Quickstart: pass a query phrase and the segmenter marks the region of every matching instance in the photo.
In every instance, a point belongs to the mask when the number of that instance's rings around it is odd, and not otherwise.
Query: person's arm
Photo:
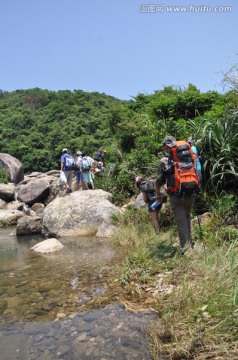
[[[144,202],[147,203],[149,203],[149,199],[146,192],[143,191],[142,193]]]
[[[155,197],[156,199],[160,199],[161,198],[161,194],[160,190],[163,185],[165,184],[166,180],[164,175],[165,163],[161,161],[159,165],[157,176],[155,187]]]
[[[63,170],[64,166],[64,157],[62,154],[61,159],[61,172]]]

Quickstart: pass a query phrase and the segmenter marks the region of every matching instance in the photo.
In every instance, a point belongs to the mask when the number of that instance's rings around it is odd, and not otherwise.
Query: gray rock
[[[146,205],[145,201],[144,200],[142,192],[140,192],[140,193],[137,197],[134,203],[133,208],[136,209],[143,207],[147,206]]]
[[[52,181],[50,182],[49,191],[49,196],[45,199],[44,204],[47,205],[57,197],[59,196],[63,196],[65,195],[65,191],[59,183],[59,178],[55,178],[54,176],[54,181]]]
[[[9,181],[15,183],[13,184],[17,184],[20,182],[24,179],[24,172],[23,167],[20,161],[14,157],[8,154],[4,153],[0,153],[0,168],[2,168],[6,170],[8,172],[9,176]]]
[[[31,178],[33,177],[37,177],[44,174],[45,173],[39,172],[33,172],[27,176]]]
[[[25,216],[17,220],[16,234],[19,235],[23,235],[37,233],[41,233],[42,229],[42,222],[40,217],[34,216],[33,217],[29,216]]]
[[[97,233],[96,234],[97,237],[110,237],[114,234],[117,229],[117,227],[116,226],[105,221],[99,226]]]
[[[36,203],[32,205],[32,209],[37,215],[38,216],[42,217],[43,216],[43,212],[45,208],[45,205],[41,203]]]
[[[213,213],[211,212],[207,212],[201,215],[196,216],[198,217],[193,218],[191,222],[192,226],[197,225],[199,225],[200,222],[200,225],[205,225],[209,222],[213,215]],[[199,220],[199,224],[198,222]]]
[[[22,211],[24,204],[24,203],[17,200],[18,201],[13,201],[9,203],[6,204],[4,208],[4,209],[9,210],[17,210]]]
[[[13,225],[17,223],[18,219],[24,216],[24,213],[20,211],[16,210],[8,210],[2,209],[4,210],[0,210],[0,222],[2,223],[6,223],[13,224]]]
[[[42,241],[31,248],[34,251],[40,253],[50,253],[61,250],[65,247],[57,240],[58,239],[53,238]]]
[[[46,179],[34,179],[34,178],[25,185],[21,185],[19,186],[18,197],[19,201],[21,201],[29,205],[32,205],[43,200],[48,196],[49,192],[49,182],[46,177]]]
[[[0,209],[6,208],[5,207],[7,203],[3,200],[0,198]]]
[[[5,201],[8,202],[10,202],[14,200],[15,190],[15,189],[14,185],[10,184],[2,184],[1,182],[0,187],[0,198]]]
[[[102,190],[87,190],[85,191],[79,191],[60,197],[55,198],[51,203],[46,206],[43,216],[43,224],[46,232],[57,234],[59,236],[95,235],[104,221],[108,224],[112,224],[111,217],[114,214],[120,214],[121,210],[110,202],[112,198],[111,194]]]

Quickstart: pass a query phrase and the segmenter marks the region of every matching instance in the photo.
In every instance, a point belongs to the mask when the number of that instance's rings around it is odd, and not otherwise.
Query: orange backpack
[[[193,152],[190,145],[185,141],[176,141],[176,145],[172,147],[172,150],[168,162],[168,166],[166,167],[165,174],[167,181],[167,191],[169,194],[184,195],[189,195],[195,193],[199,190],[199,178],[196,169],[196,162],[197,156]]]

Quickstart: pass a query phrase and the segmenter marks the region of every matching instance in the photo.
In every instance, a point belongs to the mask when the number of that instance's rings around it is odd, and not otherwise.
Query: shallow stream
[[[117,262],[121,256],[110,241],[93,237],[67,238],[60,238],[60,242],[65,246],[63,250],[52,255],[38,255],[31,250],[32,246],[43,239],[39,236],[21,237],[11,236],[12,229],[0,229],[0,360],[52,360],[56,359],[71,360],[97,359],[101,360],[112,359],[150,359],[148,330],[156,325],[158,321],[156,313],[150,311],[140,312],[129,311],[125,301],[126,297],[116,277]]]

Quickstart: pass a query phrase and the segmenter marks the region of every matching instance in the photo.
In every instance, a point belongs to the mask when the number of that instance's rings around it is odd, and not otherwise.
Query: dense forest
[[[89,93],[79,90],[70,91],[64,90],[56,92],[37,88],[10,92],[0,91],[0,133],[1,145],[0,152],[8,153],[20,160],[23,164],[26,173],[34,171],[48,171],[52,169],[59,169],[59,161],[62,149],[66,146],[71,154],[75,154],[77,150],[84,150],[89,155],[93,157],[99,147],[107,149],[107,170],[103,180],[99,179],[100,185],[110,191],[115,192],[115,200],[124,199],[135,192],[133,179],[135,175],[149,176],[156,172],[157,160],[161,156],[160,147],[162,139],[167,135],[172,135],[179,139],[184,139],[192,135],[196,146],[201,156],[203,167],[204,187],[211,191],[237,189],[238,180],[237,176],[238,170],[237,150],[238,146],[238,112],[238,96],[235,87],[223,94],[213,91],[201,93],[194,85],[190,84],[184,89],[169,86],[148,95],[140,93],[129,101],[117,99],[108,95],[95,92]]]

